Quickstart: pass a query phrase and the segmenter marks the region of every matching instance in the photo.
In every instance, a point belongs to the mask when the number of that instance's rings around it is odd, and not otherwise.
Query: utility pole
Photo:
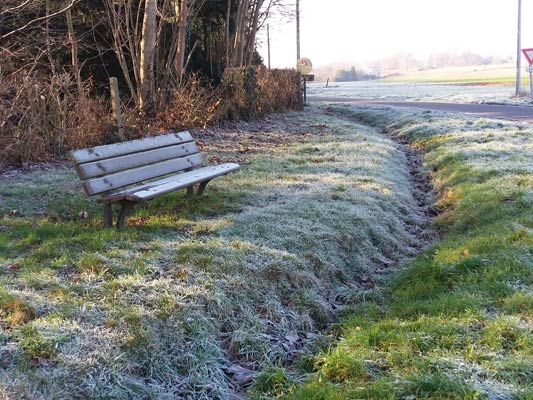
[[[517,45],[517,60],[516,83],[516,95],[520,94],[521,88],[521,56],[522,58],[521,49],[521,25],[522,17],[521,19],[522,9],[522,0],[518,0],[518,12]]]
[[[297,61],[298,63],[301,57],[300,52],[300,5],[299,7],[300,0],[296,0],[296,20],[297,40]]]
[[[267,24],[267,40],[268,58],[268,68],[270,71],[271,67],[271,52],[270,41],[270,37],[269,24]]]

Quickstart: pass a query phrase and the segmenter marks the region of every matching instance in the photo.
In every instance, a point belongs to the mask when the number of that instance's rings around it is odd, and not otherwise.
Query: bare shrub
[[[198,76],[193,74],[176,87],[160,92],[156,104],[157,113],[151,115],[140,112],[134,108],[125,108],[124,113],[127,139],[139,138],[148,133],[155,134],[172,130],[180,130],[194,128],[205,128],[218,122],[221,116],[219,111],[222,100],[221,90],[205,84]]]
[[[303,106],[300,79],[299,73],[294,70],[288,69],[277,69],[269,70],[264,67],[259,67],[257,73],[258,97],[256,101],[256,105],[258,112],[262,115],[273,112],[284,112],[290,110],[301,110]]]
[[[222,113],[226,119],[251,119],[255,117],[255,99],[258,97],[256,83],[256,69],[251,67],[244,68],[229,68],[225,70],[222,81],[222,85],[224,92],[224,107]]]
[[[56,158],[69,149],[100,144],[106,141],[109,130],[109,122],[104,116],[108,114],[104,102],[98,98],[88,98],[88,82],[84,93],[78,93],[76,82],[69,73],[61,73],[42,80],[37,74],[20,74],[0,78],[0,168],[9,165],[22,165],[30,162],[45,161]]]
[[[27,163],[52,160],[62,156],[66,150],[94,146],[115,140],[107,105],[101,98],[89,97],[90,82],[86,82],[82,93],[79,92],[75,78],[69,73],[56,74],[44,79],[37,73],[20,73],[0,78],[0,168],[10,165],[23,165]],[[192,75],[175,89],[171,89],[160,93],[157,105],[158,113],[150,117],[133,109],[125,110],[127,139],[140,137],[148,132],[163,132],[172,129],[204,128],[226,119],[251,119],[261,117],[270,112],[279,112],[301,108],[300,82],[298,73],[292,70],[269,70],[262,68],[228,68],[220,88],[215,88],[202,82],[198,75]]]
[[[198,75],[191,75],[176,89],[172,90],[170,97],[170,102],[166,103],[160,105],[159,109],[162,110],[158,115],[159,120],[164,122],[171,127],[177,129],[196,127],[205,128],[218,120],[219,116],[218,112],[222,101],[220,90],[202,83]]]
[[[223,114],[225,119],[253,119],[272,112],[281,112],[291,110],[300,110],[302,106],[300,75],[294,70],[285,69],[269,70],[264,67],[255,68],[251,67],[245,68],[235,68],[227,69],[224,73],[222,84],[224,91],[224,101]]]

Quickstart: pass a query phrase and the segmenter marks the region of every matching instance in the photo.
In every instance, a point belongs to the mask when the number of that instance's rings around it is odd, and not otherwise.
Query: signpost
[[[526,72],[530,73],[529,74],[530,82],[530,95],[533,100],[533,48],[528,48],[526,49],[522,49],[523,54],[527,60],[529,65],[530,66],[526,67]]]
[[[303,57],[298,60],[297,68],[301,75],[303,79],[303,85],[304,103],[305,106],[307,102],[307,95],[306,90],[308,81],[314,81],[314,75],[309,75],[313,67],[311,60],[309,58]]]
[[[516,76],[516,95],[519,95],[521,87],[521,57],[520,53],[521,47],[521,36],[522,14],[522,0],[518,0],[518,14],[517,37],[517,56],[516,63],[517,61]]]

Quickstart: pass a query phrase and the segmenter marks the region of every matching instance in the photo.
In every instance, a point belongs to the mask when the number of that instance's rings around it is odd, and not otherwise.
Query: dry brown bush
[[[302,99],[299,73],[294,70],[284,69],[269,70],[264,67],[247,67],[245,68],[235,68],[227,69],[224,73],[222,84],[224,92],[224,105],[222,113],[225,119],[253,119],[272,112],[282,112],[290,110],[300,110],[302,106]]]
[[[225,70],[222,81],[222,87],[224,91],[224,102],[221,114],[228,119],[252,119],[255,115],[255,100],[257,97],[256,72],[256,68],[229,68]]]
[[[164,122],[169,128],[178,129],[184,129],[193,127],[200,128],[205,128],[213,123],[217,122],[219,118],[219,109],[222,102],[221,90],[202,83],[198,75],[192,75],[181,85],[170,93],[170,101],[166,102],[160,102],[158,118],[160,122]]]
[[[55,160],[71,149],[95,146],[117,140],[108,105],[100,98],[89,97],[89,83],[83,93],[79,93],[74,78],[68,73],[57,74],[44,79],[36,74],[19,74],[0,78],[0,169],[8,165],[23,165],[28,163]],[[125,110],[126,138],[130,139],[141,137],[148,132],[161,132],[192,128],[204,128],[226,119],[251,119],[261,117],[268,113],[298,109],[302,107],[299,74],[293,70],[269,70],[262,67],[228,69],[219,88],[214,88],[203,83],[198,76],[192,75],[179,87],[160,94],[155,115],[148,116],[132,109]]]
[[[88,98],[88,87],[84,93],[78,93],[75,81],[69,73],[62,73],[44,79],[34,74],[24,75],[20,74],[7,77],[0,77],[0,168],[10,165],[23,165],[31,162],[46,161],[54,159],[71,149],[101,144],[109,140],[110,128],[107,107],[100,98]]]
[[[258,112],[262,115],[273,112],[283,112],[291,110],[301,110],[303,106],[300,79],[299,73],[294,70],[286,69],[277,69],[269,70],[263,66],[257,69],[257,82],[259,95],[257,99],[257,106]]]
[[[205,128],[218,122],[220,118],[220,106],[222,102],[222,93],[220,89],[204,84],[197,75],[192,75],[176,88],[160,93],[156,103],[156,112],[152,114],[145,114],[134,108],[125,108],[124,114],[126,133],[126,139],[134,139],[142,137],[148,133],[154,134],[193,128]]]

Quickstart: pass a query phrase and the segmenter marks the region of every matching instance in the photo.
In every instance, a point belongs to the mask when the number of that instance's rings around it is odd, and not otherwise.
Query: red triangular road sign
[[[533,48],[530,48],[526,49],[522,49],[522,52],[526,58],[529,64],[529,65],[533,65]]]

